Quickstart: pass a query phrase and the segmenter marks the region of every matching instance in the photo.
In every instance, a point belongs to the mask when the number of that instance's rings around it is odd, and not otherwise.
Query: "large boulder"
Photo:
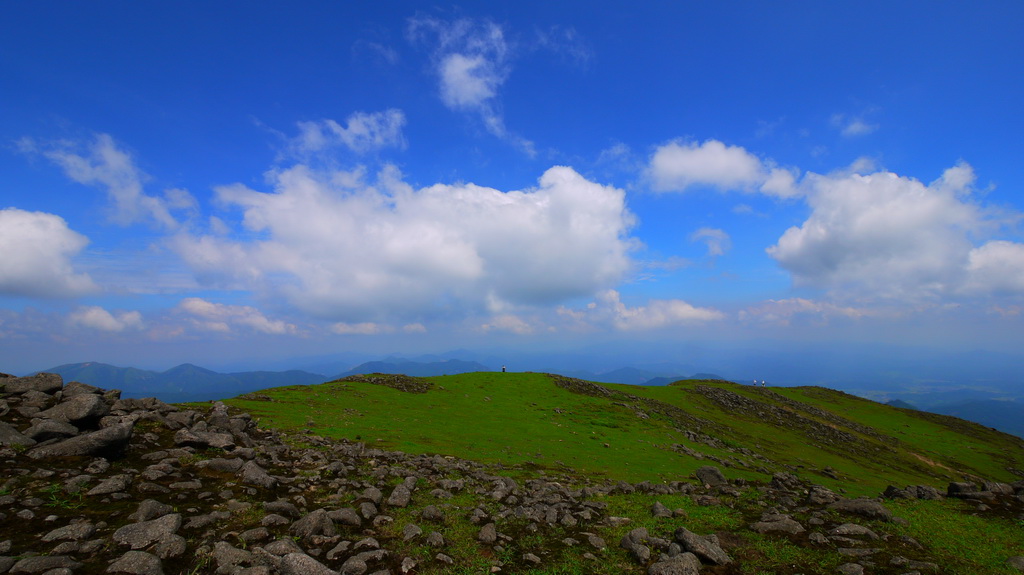
[[[40,373],[32,376],[17,378],[6,378],[0,379],[0,389],[7,393],[14,393],[18,394],[30,391],[36,391],[51,394],[61,390],[63,386],[63,379],[59,374],[51,373]]]
[[[0,446],[12,446],[16,445],[23,446],[31,446],[37,443],[35,440],[23,434],[12,426],[4,422],[0,422]]]
[[[700,482],[706,485],[717,486],[727,484],[726,478],[718,468],[714,466],[703,466],[696,471],[695,475]]]
[[[871,519],[885,521],[890,521],[894,518],[892,512],[887,508],[877,501],[871,499],[861,498],[856,499],[841,499],[829,505],[828,508],[843,513],[855,515]]]
[[[80,428],[93,426],[103,417],[109,413],[109,407],[100,395],[92,394],[80,394],[69,397],[55,406],[36,415],[36,417],[46,419],[53,419],[70,423]]]
[[[121,456],[126,448],[132,436],[134,422],[126,422],[67,439],[54,444],[44,445],[30,450],[28,456],[34,459],[40,459],[52,457],[95,455],[109,458]]]
[[[716,565],[723,565],[733,561],[721,547],[716,536],[712,535],[702,537],[690,531],[684,527],[680,527],[674,534],[675,539],[683,549],[696,555],[696,556]]]

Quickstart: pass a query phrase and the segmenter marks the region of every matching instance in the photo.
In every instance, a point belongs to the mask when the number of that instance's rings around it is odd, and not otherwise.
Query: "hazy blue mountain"
[[[656,377],[663,376],[664,374],[649,371],[632,367],[624,367],[597,375],[595,381],[609,383],[616,383],[636,385],[640,385],[649,380]]]
[[[918,410],[917,407],[905,401],[898,399],[894,399],[886,402],[885,403],[890,406],[906,409]]]
[[[376,373],[401,374],[417,377],[423,377],[443,375],[449,375],[482,371],[496,371],[496,369],[473,361],[452,360],[429,362],[425,363],[402,359],[387,360],[366,362],[355,367],[334,377],[335,379],[359,374]]]
[[[1024,403],[1014,401],[992,400],[975,400],[941,405],[930,408],[928,411],[957,417],[976,422],[989,427],[1024,438]]]
[[[649,386],[664,386],[680,380],[700,379],[709,380],[713,380],[728,379],[716,374],[706,373],[697,373],[687,376],[681,375],[677,376],[659,377],[653,378],[642,383],[642,385]]]
[[[324,382],[328,379],[324,375],[295,370],[279,372],[262,371],[229,373],[220,373],[190,364],[183,364],[162,372],[120,367],[94,362],[61,365],[43,371],[61,374],[65,382],[76,381],[108,389],[121,389],[123,397],[141,397],[152,396],[168,402],[199,401],[222,399],[261,389],[291,385],[310,385]]]

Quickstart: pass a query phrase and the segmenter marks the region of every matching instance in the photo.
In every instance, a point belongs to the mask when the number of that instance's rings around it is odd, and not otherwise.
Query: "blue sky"
[[[348,351],[415,353],[457,349],[569,349],[618,341],[788,349],[913,344],[941,355],[977,349],[1018,354],[1024,306],[1024,236],[1022,232],[1024,57],[1024,5],[1018,2],[951,2],[475,3],[429,8],[420,3],[42,2],[0,4],[0,370],[22,371],[87,360],[153,367],[267,359]]]

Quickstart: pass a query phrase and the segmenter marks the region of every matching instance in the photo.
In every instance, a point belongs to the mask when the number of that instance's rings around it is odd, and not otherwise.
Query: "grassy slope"
[[[578,394],[556,386],[545,374],[480,372],[468,374],[423,378],[434,385],[427,393],[410,393],[371,383],[342,381],[319,385],[277,388],[263,392],[272,402],[254,400],[251,395],[227,401],[274,426],[295,429],[311,428],[319,435],[355,440],[412,453],[440,453],[486,462],[572,469],[588,475],[635,481],[685,479],[701,466],[718,462],[689,456],[672,446],[681,446],[732,465],[726,476],[765,480],[772,471],[793,471],[807,479],[854,494],[876,495],[887,485],[928,484],[941,488],[950,480],[961,480],[965,474],[1007,482],[1016,479],[1006,468],[1024,469],[1024,441],[967,422],[902,410],[822,388],[757,388],[721,382],[688,381],[661,388],[606,384],[602,387],[618,393],[609,398]],[[708,388],[715,388],[747,400],[742,409],[725,408],[708,396]],[[656,400],[700,419],[682,421],[641,400]],[[687,438],[685,429],[715,438],[711,445]],[[831,466],[838,479],[821,472]]]

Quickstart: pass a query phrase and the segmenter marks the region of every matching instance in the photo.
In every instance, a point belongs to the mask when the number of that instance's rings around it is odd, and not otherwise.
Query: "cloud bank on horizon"
[[[919,329],[936,346],[993,345],[1002,334],[1019,333],[1024,302],[1024,250],[1019,193],[1024,177],[1011,144],[1022,126],[1013,96],[1024,96],[1021,41],[988,6],[979,7],[973,47],[941,78],[930,74],[959,44],[919,54],[892,30],[878,32],[893,52],[887,73],[861,57],[875,47],[854,33],[838,33],[839,54],[811,32],[777,14],[762,14],[795,34],[767,49],[752,23],[730,32],[716,8],[643,8],[630,15],[647,26],[637,33],[613,11],[545,16],[528,4],[518,14],[396,11],[325,4],[279,12],[255,7],[224,37],[210,31],[234,16],[199,7],[196,22],[175,20],[187,7],[168,3],[153,7],[170,19],[169,30],[155,31],[157,19],[133,7],[105,24],[73,7],[50,18],[38,5],[4,6],[1,68],[17,88],[1,97],[5,204],[0,206],[0,342],[0,361],[49,363],[134,356],[216,354],[218,342],[252,342],[251,355],[358,347],[444,349],[458,346],[647,337],[687,339],[772,337],[846,342],[880,330],[903,338]],[[767,70],[745,70],[743,55],[723,49],[739,39],[747,49],[766,51]],[[844,9],[819,7],[800,18],[846,22]],[[955,14],[938,14],[921,36],[961,25]],[[969,94],[947,89],[952,80],[987,83]],[[990,100],[979,112],[964,109],[983,91]],[[796,82],[788,75],[794,65],[817,71]],[[238,42],[257,38],[268,45],[245,52]],[[45,38],[60,38],[57,51],[41,50]]]

